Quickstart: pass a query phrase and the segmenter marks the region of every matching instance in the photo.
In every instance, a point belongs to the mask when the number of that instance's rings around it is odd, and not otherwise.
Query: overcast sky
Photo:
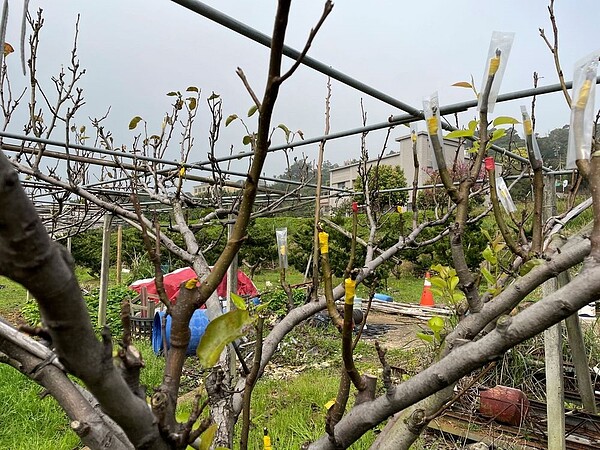
[[[40,47],[39,75],[44,85],[50,87],[49,78],[68,60],[77,14],[81,14],[78,51],[81,63],[87,72],[82,82],[87,104],[77,123],[89,125],[88,116],[102,117],[110,105],[111,113],[107,125],[112,129],[118,143],[130,146],[134,133],[127,129],[130,119],[138,114],[148,120],[151,133],[156,130],[169,106],[167,92],[195,85],[203,89],[204,99],[213,91],[223,96],[225,117],[233,113],[244,116],[252,102],[235,73],[236,66],[242,67],[256,92],[261,92],[265,81],[268,53],[267,49],[168,0],[30,0],[30,11],[43,7],[45,20]],[[557,83],[552,56],[539,36],[538,27],[544,27],[551,38],[551,28],[545,0],[516,0],[494,1],[476,0],[430,1],[338,0],[309,52],[310,56],[421,110],[423,98],[438,90],[442,105],[473,99],[472,91],[450,85],[474,77],[479,89],[492,31],[512,31],[516,34],[500,93],[531,88],[533,71],[540,73],[542,85]],[[323,135],[326,76],[302,66],[282,87],[272,124],[284,123],[292,130],[301,129],[306,137]],[[596,0],[557,0],[555,7],[560,33],[560,52],[566,79],[572,80],[574,62],[600,47],[600,2]],[[336,132],[361,126],[360,99],[364,98],[369,123],[378,123],[401,111],[334,81],[333,85],[331,131]],[[207,4],[265,33],[270,35],[276,2],[263,0],[209,0]],[[305,0],[293,2],[286,44],[297,49],[302,49],[309,30],[319,18],[323,5],[322,0]],[[569,113],[562,95],[557,93],[539,97],[537,104],[537,131],[542,135],[569,122]],[[359,156],[359,139],[355,137],[329,142],[325,157],[336,164]],[[248,150],[241,143],[244,130],[233,123],[223,134],[219,146],[219,155],[227,155],[232,144],[237,152]],[[196,145],[191,160],[206,160],[208,111],[202,102],[203,109],[196,131]],[[21,2],[12,0],[7,41],[18,47]],[[267,161],[264,173],[271,177],[284,171],[284,157],[273,153]],[[497,106],[494,114],[519,116],[519,105],[531,102],[518,100]],[[14,84],[25,85],[25,78],[19,74],[18,49],[8,60]],[[384,131],[369,134],[368,145],[373,156],[381,149]],[[292,156],[316,158],[316,145],[296,149]],[[392,133],[393,138],[406,134],[408,128],[398,126]],[[460,116],[464,124],[475,115],[475,109]],[[10,131],[21,132],[22,123],[14,123]],[[255,127],[255,116],[247,122]]]

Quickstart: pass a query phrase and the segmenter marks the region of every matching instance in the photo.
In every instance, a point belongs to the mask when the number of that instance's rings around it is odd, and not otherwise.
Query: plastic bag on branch
[[[496,188],[497,194],[501,204],[508,213],[512,213],[518,211],[513,201],[509,190],[503,178],[501,177],[496,177]]]
[[[521,105],[522,120],[523,124],[525,138],[528,143],[531,138],[531,150],[528,144],[528,151],[533,151],[533,158],[541,164],[542,164],[542,158],[537,141],[535,134],[533,133],[532,122],[531,118],[529,114],[525,105]]]
[[[431,141],[435,135],[436,136],[440,144],[443,154],[444,143],[440,118],[438,93],[434,92],[430,97],[423,100],[423,109],[428,133]],[[438,163],[434,152],[432,156],[432,167],[434,170],[438,170]]]
[[[413,143],[417,141],[418,131],[418,125],[416,122],[412,122],[408,125],[410,126],[411,140]]]
[[[508,59],[513,42],[515,33],[511,32],[505,32],[493,31],[491,40],[488,52],[486,68],[484,74],[479,96],[478,107],[478,111],[481,111],[482,95],[488,82],[490,76],[494,76],[489,94],[487,107],[489,114],[493,112]]]
[[[279,267],[284,269],[288,269],[288,260],[287,253],[288,255],[287,234],[287,228],[277,228],[276,231],[276,236],[278,249],[279,261]]]
[[[566,168],[571,169],[576,168],[576,160],[590,160],[590,155],[594,121],[594,106],[596,79],[598,60],[600,56],[600,49],[576,62],[573,80],[573,89],[569,135]]]

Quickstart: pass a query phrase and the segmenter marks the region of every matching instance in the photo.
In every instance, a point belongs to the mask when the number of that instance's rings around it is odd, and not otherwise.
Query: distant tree
[[[377,201],[380,209],[387,209],[401,205],[405,205],[408,199],[408,192],[404,191],[388,192],[379,192],[385,190],[399,188],[403,188],[407,186],[406,180],[403,169],[398,166],[382,165],[374,166],[368,171],[368,187],[371,194],[372,203]],[[363,181],[359,176],[354,182],[354,187],[355,191],[363,191]]]
[[[538,145],[544,162],[544,165],[559,169],[564,167],[566,160],[569,130],[569,125],[566,125],[561,128],[552,129],[547,136],[537,138]]]
[[[317,178],[317,168],[315,163],[304,159],[300,159],[296,158],[292,164],[285,169],[284,173],[275,177],[284,180],[290,180],[300,182],[305,182],[311,184],[316,184]],[[328,185],[330,177],[330,170],[339,166],[326,160],[323,162],[322,173],[322,185]],[[285,190],[290,186],[282,181],[281,183],[275,183],[271,186],[275,189]],[[315,189],[311,188],[305,188],[304,191],[313,193]]]

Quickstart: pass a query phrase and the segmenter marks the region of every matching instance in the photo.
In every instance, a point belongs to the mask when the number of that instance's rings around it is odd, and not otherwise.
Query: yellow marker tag
[[[413,132],[412,134],[411,132],[411,138],[412,142],[416,142],[417,140],[417,134]]]
[[[287,255],[286,254],[286,247],[285,245],[281,245],[280,248],[280,254],[283,256]]]
[[[197,286],[198,282],[198,278],[193,278],[187,281],[186,280],[185,287],[187,289],[193,289]]]
[[[345,303],[351,305],[353,305],[354,301],[356,284],[356,281],[351,279],[352,278],[346,278],[345,281]]]
[[[271,444],[270,436],[266,435],[263,438],[263,440],[264,450],[270,450],[272,449]]]
[[[326,410],[328,410],[335,405],[336,401],[337,400],[333,399],[329,401],[324,405],[324,406]]]
[[[179,171],[179,177],[184,177],[186,173],[186,171],[185,167],[181,167]]]
[[[498,57],[492,57],[490,61],[489,71],[489,75],[495,75],[499,67],[500,62],[500,58]]]
[[[437,135],[438,129],[438,124],[437,117],[433,116],[433,117],[427,119],[427,125],[430,136]]]
[[[530,119],[526,119],[528,120],[525,120],[523,124],[524,124],[525,134],[528,135],[532,135],[532,122]]]
[[[328,252],[328,233],[321,231],[318,235],[321,255],[322,254],[327,254]]]
[[[398,213],[402,213],[403,211],[403,210],[402,206],[397,206],[396,209]]]
[[[586,106],[590,92],[592,84],[591,81],[586,79],[583,83],[579,92],[579,95],[576,104],[576,108],[580,109],[584,109]]]

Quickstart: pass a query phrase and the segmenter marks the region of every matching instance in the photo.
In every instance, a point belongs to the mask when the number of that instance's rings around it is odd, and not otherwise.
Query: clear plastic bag
[[[493,31],[488,53],[487,62],[480,91],[478,106],[478,111],[481,111],[482,95],[488,82],[489,77],[493,75],[493,79],[488,97],[487,112],[492,113],[495,105],[510,52],[514,39],[515,32],[505,32]]]
[[[423,110],[427,127],[427,130],[431,140],[433,136],[437,136],[443,151],[444,143],[440,118],[438,93],[434,92],[430,97],[423,100]],[[438,163],[434,154],[432,154],[431,164],[434,170],[438,170]]]
[[[576,62],[574,71],[572,97],[571,115],[567,156],[567,163],[566,168],[571,169],[576,168],[576,160],[590,160],[591,144],[595,114],[594,107],[597,68],[600,55],[600,49],[599,49]]]
[[[277,244],[278,248],[279,262],[279,267],[284,269],[288,269],[288,256],[287,233],[287,228],[277,228],[276,231]]]
[[[529,142],[529,139],[531,139],[531,149],[534,158],[541,166],[542,162],[542,158],[537,141],[536,137],[533,131],[532,122],[531,118],[529,114],[525,105],[521,105],[522,120],[524,131],[524,135],[526,142]],[[528,144],[528,152],[530,150]]]
[[[512,213],[517,211],[516,207],[513,201],[509,190],[503,178],[501,177],[496,177],[496,188],[497,194],[501,204],[508,213]]]
[[[413,143],[417,141],[418,131],[418,127],[416,122],[412,122],[408,125],[410,126],[411,140]]]

